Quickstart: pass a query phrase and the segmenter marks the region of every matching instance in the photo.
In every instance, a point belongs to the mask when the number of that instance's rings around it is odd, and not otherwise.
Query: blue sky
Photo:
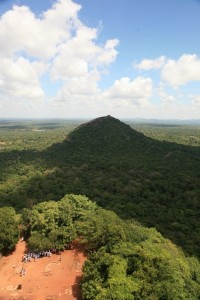
[[[0,0],[0,118],[60,118],[93,118],[109,114],[119,118],[193,119],[200,119],[200,41],[199,37],[200,19],[200,1],[196,0],[119,0],[61,0],[57,1],[45,0]]]

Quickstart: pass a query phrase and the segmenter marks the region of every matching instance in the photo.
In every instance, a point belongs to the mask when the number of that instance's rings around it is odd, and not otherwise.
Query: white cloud
[[[51,73],[53,79],[59,79],[66,80],[72,77],[87,77],[89,72],[95,69],[99,69],[99,71],[104,67],[110,65],[116,58],[118,52],[114,49],[118,44],[118,40],[109,40],[104,44],[106,45],[101,47],[96,44],[98,30],[81,26],[77,31],[76,35],[70,40],[60,46],[59,51],[54,61],[52,66]]]
[[[24,105],[29,101],[42,101],[45,95],[40,85],[40,76],[47,72],[51,64],[51,61],[57,53],[59,45],[71,38],[71,32],[75,26],[79,26],[77,14],[81,6],[74,3],[70,0],[60,0],[55,3],[52,8],[46,11],[42,16],[38,17],[25,6],[19,6],[15,5],[12,9],[3,14],[0,19],[0,84],[1,88],[0,93],[0,99],[5,99],[9,102],[11,98],[16,100],[20,106],[24,98]]]
[[[49,116],[72,116],[115,114],[117,116],[127,116],[134,117],[137,112],[141,117],[156,114],[161,117],[180,114],[180,116],[189,115],[200,116],[199,108],[200,102],[199,96],[191,96],[188,105],[178,104],[177,90],[173,94],[169,94],[164,90],[165,82],[174,87],[183,85],[190,81],[200,80],[200,60],[197,55],[183,55],[178,60],[166,59],[164,55],[154,59],[145,59],[135,66],[136,72],[140,70],[161,69],[161,75],[163,87],[153,90],[153,79],[135,76],[133,80],[128,77],[123,77],[115,81],[110,87],[103,91],[100,87],[100,81],[110,65],[116,60],[118,53],[116,49],[119,43],[119,39],[110,39],[98,44],[99,34],[99,28],[91,28],[82,23],[78,14],[82,6],[70,0],[56,0],[52,7],[39,16],[35,15],[28,7],[15,5],[12,9],[3,14],[0,19],[0,113],[4,116],[14,115],[27,116],[41,116],[45,113]],[[52,92],[52,96],[48,100],[41,84],[46,88],[49,80],[54,80],[52,90],[49,86],[48,95]],[[156,106],[151,104],[152,96],[160,97],[161,103]],[[184,91],[183,96],[188,97]],[[155,90],[158,94],[153,95]]]
[[[165,60],[165,56],[162,56],[154,60],[152,59],[143,59],[140,63],[135,65],[135,68],[143,70],[158,69],[159,69],[164,66]]]
[[[125,116],[130,114],[141,108],[149,106],[148,100],[152,93],[152,83],[151,79],[139,77],[131,81],[131,78],[122,78],[114,82],[112,86],[103,92],[98,87],[99,72],[97,71],[93,73],[89,73],[87,78],[73,78],[66,82],[63,88],[61,89],[51,105],[53,110],[56,112],[61,111],[66,112],[72,116],[89,115],[95,116],[109,114],[117,116]]]
[[[115,81],[112,87],[111,87],[105,92],[104,96],[108,99],[120,99],[121,101],[128,100],[129,103],[133,105],[140,106],[146,105],[148,102],[148,98],[150,98],[152,94],[152,80],[149,78],[138,77],[134,80],[131,81],[129,77],[125,77]]]
[[[52,8],[47,11],[39,18],[36,17],[33,12],[31,12],[29,8],[25,6],[14,6],[13,9],[5,13],[0,20],[0,41],[1,47],[0,52],[7,56],[22,50],[32,56],[47,59],[54,55],[57,51],[57,46],[63,41],[70,38],[70,30],[75,27],[78,22],[77,14],[81,7],[80,5],[76,4],[70,0],[60,0],[55,3]]]
[[[164,91],[163,87],[160,87],[158,91],[158,95],[162,102],[168,104],[166,103],[171,103],[175,101],[175,97],[172,95],[170,95]]]
[[[98,47],[93,40],[95,40],[97,36],[97,30],[89,28],[83,26],[78,29],[75,36],[69,40],[64,43],[60,45],[58,53],[53,62],[51,70],[51,74],[53,79],[61,79],[65,80],[72,77],[78,77],[87,76],[89,70],[89,66],[90,62],[94,59],[98,51]]]
[[[75,77],[66,82],[62,88],[58,93],[55,100],[61,102],[71,103],[77,100],[80,101],[88,101],[92,96],[92,98],[96,97],[100,94],[100,90],[99,90],[97,85],[98,79],[98,71],[95,75],[93,71],[86,76],[87,77],[77,78]]]
[[[6,58],[0,59],[0,86],[1,94],[4,94],[4,97],[29,98],[41,99],[45,96],[41,88],[40,88],[37,74],[35,71],[35,66],[25,59],[21,57],[15,60],[5,59]]]
[[[87,97],[92,98],[96,97],[100,92],[97,85],[101,75],[105,70],[116,58],[117,54],[116,47],[118,44],[118,39],[107,40],[104,45],[98,45],[97,41],[99,28],[91,28],[84,25],[80,20],[78,16],[81,6],[70,0],[59,0],[54,3],[52,7],[38,17],[26,6],[15,6],[0,17],[0,92],[0,101],[7,100],[3,102],[9,104],[14,101],[16,105],[12,106],[17,110],[17,103],[21,108],[29,103],[29,106],[37,102],[45,100],[45,93],[40,85],[40,79],[42,75],[46,76],[50,75],[51,79],[63,81],[63,85],[57,94],[54,100],[59,102],[64,101],[74,103],[78,101],[84,105],[84,101],[91,101],[86,99]]]
[[[162,80],[163,80],[173,87],[178,87],[186,84],[191,81],[200,81],[200,60],[197,55],[193,54],[194,55],[184,54],[176,61],[171,59],[167,60],[167,61],[162,70],[161,75]]]
[[[108,40],[105,45],[104,48],[99,51],[99,54],[96,61],[97,65],[108,65],[114,61],[115,61],[116,57],[118,53],[115,48],[119,43],[120,42],[116,39],[112,39],[114,40]]]

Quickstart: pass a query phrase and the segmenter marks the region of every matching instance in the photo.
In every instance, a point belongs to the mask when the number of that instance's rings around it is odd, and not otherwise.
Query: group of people
[[[31,262],[32,260],[36,261],[36,259],[43,257],[51,257],[52,254],[50,250],[46,251],[43,251],[38,253],[32,252],[30,252],[22,256],[22,262],[26,262],[24,263]]]
[[[26,275],[26,271],[25,268],[22,268],[20,272],[20,276]]]

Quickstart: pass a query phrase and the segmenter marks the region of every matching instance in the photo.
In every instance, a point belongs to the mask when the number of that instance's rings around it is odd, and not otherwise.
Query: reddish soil
[[[14,252],[10,255],[2,258],[0,261],[0,300],[68,300],[81,299],[79,283],[81,278],[81,272],[83,264],[86,259],[86,257],[83,252],[76,243],[73,250],[67,250],[62,252],[61,256],[54,254],[50,257],[46,257],[40,258],[35,261],[28,262],[26,263],[22,262],[22,257],[25,251],[26,245],[24,241],[22,242],[19,241]],[[19,275],[22,268],[26,270],[26,275]]]

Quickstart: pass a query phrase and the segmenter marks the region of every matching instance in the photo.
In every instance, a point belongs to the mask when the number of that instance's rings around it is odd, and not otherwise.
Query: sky
[[[200,0],[61,0],[0,0],[0,118],[94,118],[107,115],[111,115],[117,118],[178,119],[200,119]]]

